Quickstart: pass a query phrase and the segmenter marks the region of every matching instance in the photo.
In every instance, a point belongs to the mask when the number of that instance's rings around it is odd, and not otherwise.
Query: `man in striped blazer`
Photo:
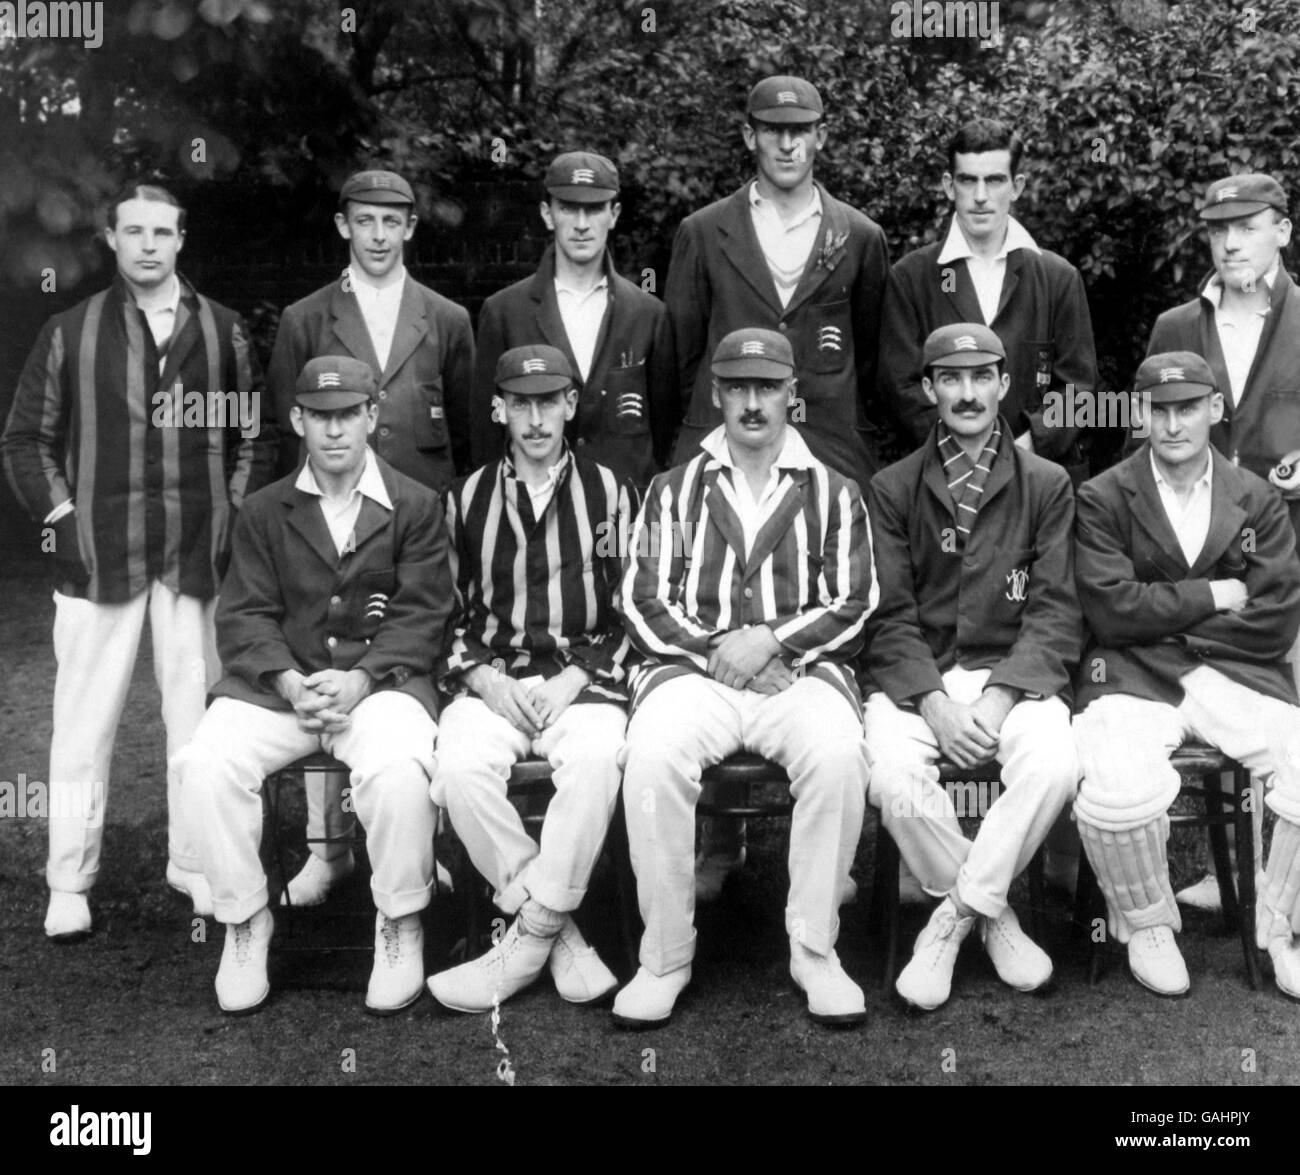
[[[862,823],[868,772],[863,750],[860,701],[852,666],[876,592],[867,517],[857,485],[818,461],[786,418],[797,386],[791,345],[780,333],[751,327],[726,334],[712,354],[713,400],[724,422],[701,441],[702,453],[653,481],[634,530],[623,590],[627,631],[647,660],[633,673],[633,714],[628,733],[624,805],[645,930],[637,975],[615,1000],[615,1021],[628,1027],[665,1023],[690,977],[695,948],[693,867],[694,813],[703,769],[742,749],[762,754],[788,769],[795,804],[789,856],[790,890],[786,914],[793,979],[807,993],[809,1013],[820,1021],[850,1023],[865,1017],[864,993],[843,971],[835,953],[840,889],[853,861]]]
[[[623,662],[629,645],[617,613],[621,537],[630,533],[632,506],[629,489],[609,468],[575,455],[563,439],[579,403],[574,373],[564,353],[546,344],[507,349],[496,362],[497,411],[507,421],[509,452],[451,486],[447,514],[459,616],[441,684],[455,697],[443,712],[431,795],[448,813],[476,868],[493,885],[497,907],[516,918],[500,942],[478,959],[430,977],[427,986],[444,1007],[482,1013],[532,983],[547,965],[562,999],[588,1003],[612,992],[617,980],[583,939],[570,915],[581,902],[605,837],[618,791],[626,718]],[[515,761],[532,755],[550,760],[555,788],[538,846],[507,796],[507,781]]]
[[[47,935],[55,940],[79,939],[92,929],[87,895],[98,876],[110,757],[147,613],[169,757],[187,742],[203,715],[206,689],[219,672],[213,641],[213,610],[235,514],[246,496],[272,478],[276,446],[274,421],[246,326],[236,313],[198,294],[175,270],[184,239],[184,211],[170,192],[153,185],[131,185],[110,204],[106,237],[118,270],[111,286],[47,322],[22,372],[1,446],[9,481],[19,501],[43,527],[42,549],[52,554],[56,568],[54,717],[51,749]],[[211,914],[211,896],[181,812],[180,796],[168,785],[168,883],[192,897],[196,913]]]

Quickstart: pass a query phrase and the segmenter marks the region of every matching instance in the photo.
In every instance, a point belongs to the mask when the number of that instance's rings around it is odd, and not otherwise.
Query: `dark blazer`
[[[610,293],[587,380],[578,379],[579,401],[576,416],[565,431],[571,445],[584,459],[603,464],[641,490],[669,458],[672,438],[679,419],[671,329],[663,303],[617,273],[607,251],[604,263]],[[575,374],[579,370],[562,321],[554,286],[554,244],[547,247],[536,273],[492,295],[483,305],[478,324],[476,381],[471,416],[474,468],[501,457],[504,451],[506,429],[490,420],[497,359],[505,350],[529,344],[549,344],[564,352]]]
[[[372,448],[399,471],[436,490],[443,491],[456,474],[470,471],[469,406],[474,369],[474,345],[469,315],[464,308],[415,281],[408,272],[387,364],[381,373],[356,296],[339,279],[286,308],[279,325],[267,378],[282,430],[281,468],[287,470],[301,461],[301,450],[289,422],[295,381],[307,359],[327,355],[348,355],[369,363],[378,378],[379,425],[369,440]]]
[[[278,711],[291,708],[269,685],[266,677],[294,667],[307,675],[326,668],[366,670],[381,688],[397,689],[416,698],[436,719],[438,707],[431,675],[435,662],[446,655],[453,596],[443,509],[438,495],[379,460],[379,466],[393,509],[389,511],[365,496],[354,530],[355,551],[339,556],[316,497],[295,488],[295,472],[247,499],[235,527],[231,568],[222,584],[216,615],[217,643],[225,675],[211,691]]]
[[[1010,389],[1000,408],[1017,435],[1029,428],[1037,454],[1060,461],[1068,457],[1080,430],[1076,428],[1052,427],[1044,422],[1044,395],[1073,383],[1077,393],[1096,390],[1097,372],[1092,326],[1083,282],[1077,269],[1058,254],[1045,250],[1040,255],[1022,247],[1008,255],[999,307],[991,326],[1006,348]],[[937,419],[937,411],[921,390],[922,352],[925,339],[934,329],[957,322],[984,322],[966,260],[939,267],[937,261],[947,235],[943,239],[904,256],[892,268],[886,290],[881,332],[881,392],[893,405],[914,442],[921,443]]]
[[[1228,375],[1214,320],[1214,307],[1201,296],[1160,314],[1153,329],[1147,354],[1176,350],[1189,350],[1204,357],[1213,371],[1218,387],[1225,392],[1225,413],[1222,422],[1211,431],[1212,444],[1233,461],[1262,477],[1285,455],[1300,448],[1300,292],[1284,267],[1280,266],[1271,293],[1271,312],[1267,316],[1243,396],[1235,408],[1231,403]],[[1300,501],[1288,502],[1293,527],[1300,536]]]
[[[884,690],[896,704],[917,701],[922,694],[943,689],[942,673],[957,664],[968,669],[992,668],[988,685],[1002,685],[1044,697],[1067,693],[1082,641],[1082,622],[1073,584],[1071,533],[1075,506],[1069,477],[1059,465],[1015,447],[1005,420],[1002,439],[972,531],[963,549],[956,544],[955,510],[937,449],[937,425],[920,449],[877,474],[867,493],[873,544],[880,582],[880,604],[868,625],[868,645],[864,660],[869,684]]]
[[[1206,541],[1195,563],[1189,568],[1161,502],[1151,468],[1149,445],[1080,487],[1075,542],[1077,587],[1092,637],[1078,668],[1078,707],[1105,693],[1125,693],[1178,705],[1184,695],[1178,679],[1203,663],[1249,688],[1294,704],[1297,699],[1286,656],[1300,628],[1300,563],[1284,506],[1274,489],[1250,472],[1236,467],[1213,450],[1211,521]],[[1209,581],[1230,578],[1244,581],[1250,601],[1240,612],[1215,612]]]
[[[665,299],[673,328],[685,418],[671,460],[677,466],[693,458],[701,441],[723,418],[712,402],[710,359],[720,339],[733,330],[752,326],[782,331],[792,343],[802,407],[791,416],[816,457],[863,488],[879,464],[879,427],[884,415],[875,397],[881,303],[889,265],[886,240],[881,227],[863,213],[831,197],[819,183],[824,218],[800,282],[788,306],[783,309],[752,223],[749,201],[750,184],[686,218],[677,231],[670,263]]]

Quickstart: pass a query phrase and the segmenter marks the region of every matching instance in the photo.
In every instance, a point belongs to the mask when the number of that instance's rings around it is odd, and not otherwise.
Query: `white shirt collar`
[[[968,243],[955,215],[953,215],[945,242],[937,260],[940,265],[976,257],[975,253]],[[1008,221],[1005,239],[1001,248],[992,261],[1005,260],[1011,251],[1026,249],[1041,254],[1041,250],[1029,233],[1019,221],[1012,217]]]
[[[1217,310],[1221,305],[1224,287],[1220,275],[1216,272],[1211,276],[1204,289],[1201,296]],[[1279,271],[1281,258],[1279,253],[1272,266],[1263,278],[1264,285],[1271,291]],[[1270,311],[1271,307],[1266,307],[1255,312],[1262,316],[1266,316]]]
[[[1212,488],[1213,456],[1208,449],[1206,455],[1207,459],[1205,471],[1193,484],[1192,489],[1195,490],[1203,486],[1208,490]],[[1173,490],[1174,488],[1168,480],[1162,475],[1154,454],[1154,450],[1150,450],[1149,454],[1152,470],[1157,487],[1163,487]]]
[[[589,297],[599,291],[606,290],[609,284],[607,275],[602,274],[599,280],[587,290],[579,290],[575,287],[565,284],[558,275],[553,279],[556,290],[581,298]]]
[[[367,446],[362,474],[353,491],[371,499],[384,508],[391,511],[393,507],[372,450]],[[310,457],[304,464],[295,482],[295,488],[314,496],[325,497],[313,473]]]
[[[407,275],[404,263],[399,263],[401,275],[400,279],[387,286],[379,287],[363,272],[350,263],[347,268],[346,272],[353,290],[358,292],[365,291],[367,295],[375,299],[394,298],[400,301]]]
[[[816,461],[803,438],[793,426],[787,425],[782,451],[773,467],[777,469],[805,469],[813,467]],[[726,435],[725,425],[720,425],[700,441],[700,447],[723,466],[733,470],[738,467],[732,458]]]
[[[788,231],[795,228],[812,218],[823,214],[823,207],[819,188],[814,184],[812,188],[812,196],[807,206],[788,221],[781,221]],[[751,182],[749,193],[749,201],[751,208],[764,215],[781,216],[772,201],[761,196],[758,190],[757,180]]]

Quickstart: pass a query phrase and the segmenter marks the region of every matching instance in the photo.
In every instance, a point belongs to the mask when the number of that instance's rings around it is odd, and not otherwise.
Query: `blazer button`
[[[333,649],[336,647],[338,642],[336,636],[329,636],[325,642],[328,648]]]
[[[388,394],[386,390],[382,389],[378,391],[378,400],[382,402],[387,400]]]
[[[342,600],[341,596],[335,595],[331,597],[330,602],[331,606],[338,606],[342,604]]]
[[[576,442],[578,446],[584,446],[587,442],[585,437],[579,437]]]
[[[746,587],[743,592],[744,598],[748,600],[753,599],[754,595],[753,589],[749,587]]]
[[[387,437],[390,433],[390,429],[386,426],[384,426],[379,428],[379,435],[382,437]]]
[[[788,327],[786,322],[783,321],[778,324],[778,329],[781,331],[787,331]]]

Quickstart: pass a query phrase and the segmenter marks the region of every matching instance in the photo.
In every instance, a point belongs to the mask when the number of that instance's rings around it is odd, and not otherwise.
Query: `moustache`
[[[977,414],[983,412],[984,406],[978,402],[963,402],[953,406],[953,411],[959,414]]]
[[[742,415],[740,422],[743,425],[753,424],[758,425],[765,424],[767,421],[766,415],[760,412],[747,412]]]
[[[550,439],[551,435],[549,432],[528,432],[523,438],[525,441]]]

